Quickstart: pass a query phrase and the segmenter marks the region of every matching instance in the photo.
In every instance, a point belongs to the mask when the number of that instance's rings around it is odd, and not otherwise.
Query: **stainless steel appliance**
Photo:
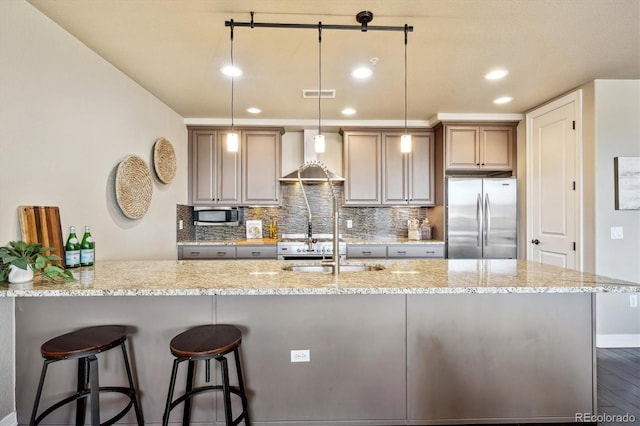
[[[478,178],[448,177],[447,182],[446,206],[447,234],[447,257],[452,259],[459,258],[491,258],[496,259],[517,257],[517,187],[515,178]]]
[[[333,247],[332,234],[314,234],[312,237],[312,243],[311,248],[309,248],[307,236],[304,234],[283,234],[281,239],[277,244],[278,259],[283,260],[316,259],[330,258],[333,254]],[[343,240],[338,242],[340,259],[346,257],[346,244]]]
[[[242,210],[235,207],[194,207],[194,225],[217,225],[238,226],[242,220]]]

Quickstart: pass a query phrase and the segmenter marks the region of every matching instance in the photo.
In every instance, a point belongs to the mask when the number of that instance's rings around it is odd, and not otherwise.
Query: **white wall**
[[[620,156],[640,156],[640,80],[595,80],[594,85],[594,125],[593,129],[595,144],[594,158],[595,164],[595,273],[640,283],[640,210],[615,210],[614,197],[614,158]],[[599,294],[597,298],[597,329],[599,346],[640,346],[640,308],[630,308],[629,295]],[[610,235],[610,227],[623,227],[625,238],[613,240]]]
[[[176,204],[186,204],[187,186],[187,138],[184,119],[23,0],[1,0],[0,5],[0,245],[20,237],[17,209],[19,205],[59,205],[64,234],[70,225],[91,225],[96,244],[96,261],[111,259],[176,259],[175,232]],[[152,146],[159,137],[169,138],[176,152],[177,173],[173,183],[165,185],[154,177],[152,201],[147,214],[140,220],[128,220],[116,205],[113,186],[115,167],[128,154],[139,155],[152,166]],[[2,300],[0,308],[0,423],[14,408],[13,302]]]

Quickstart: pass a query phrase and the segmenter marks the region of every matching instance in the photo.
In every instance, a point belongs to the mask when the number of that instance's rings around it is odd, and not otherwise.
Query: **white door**
[[[580,102],[579,92],[547,105],[527,115],[528,139],[528,154],[529,166],[527,172],[529,206],[528,211],[528,236],[527,259],[543,263],[555,265],[571,269],[580,269],[579,258],[579,199],[577,190],[579,186],[577,173],[579,158],[577,148],[578,139],[576,135],[576,112]]]

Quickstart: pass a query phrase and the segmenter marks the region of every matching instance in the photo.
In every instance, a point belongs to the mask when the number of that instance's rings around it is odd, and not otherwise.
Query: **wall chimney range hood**
[[[305,129],[304,132],[303,155],[303,164],[311,162],[319,162],[317,153],[315,151],[314,137],[318,131],[317,129]],[[321,169],[316,167],[310,167],[301,171],[300,176],[301,180],[306,183],[320,183],[327,182],[327,177]],[[296,169],[280,178],[279,181],[285,183],[293,183],[298,182],[298,169]],[[331,182],[337,184],[342,183],[345,179],[334,172],[329,170],[329,174]]]

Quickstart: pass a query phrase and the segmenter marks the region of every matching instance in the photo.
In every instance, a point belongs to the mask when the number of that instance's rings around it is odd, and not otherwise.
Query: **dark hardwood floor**
[[[604,425],[627,424],[640,425],[640,348],[627,348],[605,349],[597,349],[598,415],[603,416],[622,416],[626,414],[628,418],[603,418],[603,422],[597,423]],[[633,416],[634,421],[627,421]]]

